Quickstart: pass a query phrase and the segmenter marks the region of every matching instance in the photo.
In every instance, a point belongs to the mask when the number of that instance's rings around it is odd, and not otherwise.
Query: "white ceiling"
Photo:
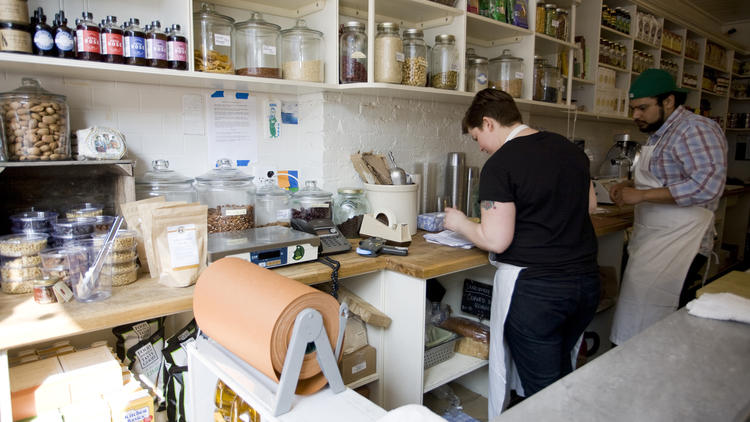
[[[722,23],[730,23],[750,20],[750,5],[747,0],[683,0],[686,6],[694,5],[698,9]]]

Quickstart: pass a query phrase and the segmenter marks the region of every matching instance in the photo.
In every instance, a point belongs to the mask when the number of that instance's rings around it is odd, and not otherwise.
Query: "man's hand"
[[[618,200],[615,200],[615,204],[618,206],[629,205],[635,205],[640,203],[644,201],[645,197],[645,190],[641,190],[631,187],[622,187],[619,192],[618,196]]]
[[[620,205],[620,202],[622,202],[622,193],[623,189],[628,187],[632,187],[633,185],[632,181],[623,181],[625,182],[618,183],[611,186],[609,190],[610,199],[616,204]]]

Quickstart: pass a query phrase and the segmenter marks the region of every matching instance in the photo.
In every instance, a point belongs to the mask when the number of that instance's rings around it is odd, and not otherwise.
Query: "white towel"
[[[445,230],[438,233],[430,233],[424,234],[424,237],[427,242],[466,249],[470,249],[474,246],[472,242],[460,234],[449,230]]]
[[[411,404],[405,405],[390,411],[384,416],[377,420],[377,422],[401,422],[405,421],[414,422],[445,422],[445,420],[422,405]]]
[[[693,300],[686,305],[689,314],[700,317],[723,320],[731,320],[750,324],[750,300],[731,293],[704,293],[697,299]]]

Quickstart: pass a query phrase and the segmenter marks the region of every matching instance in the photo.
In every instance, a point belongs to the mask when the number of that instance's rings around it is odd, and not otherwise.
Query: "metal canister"
[[[445,185],[444,196],[447,202],[447,205],[458,209],[464,212],[466,211],[466,203],[465,199],[466,191],[466,177],[465,154],[462,152],[449,152],[447,158],[445,177]]]

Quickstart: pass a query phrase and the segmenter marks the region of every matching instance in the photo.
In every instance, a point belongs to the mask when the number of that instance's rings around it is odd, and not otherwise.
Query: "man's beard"
[[[647,123],[642,120],[636,120],[636,124],[638,125],[640,131],[644,133],[653,133],[657,131],[661,127],[665,121],[664,116],[664,109],[661,107],[659,107],[659,118],[655,122],[648,124],[644,126],[639,125],[638,122]]]

